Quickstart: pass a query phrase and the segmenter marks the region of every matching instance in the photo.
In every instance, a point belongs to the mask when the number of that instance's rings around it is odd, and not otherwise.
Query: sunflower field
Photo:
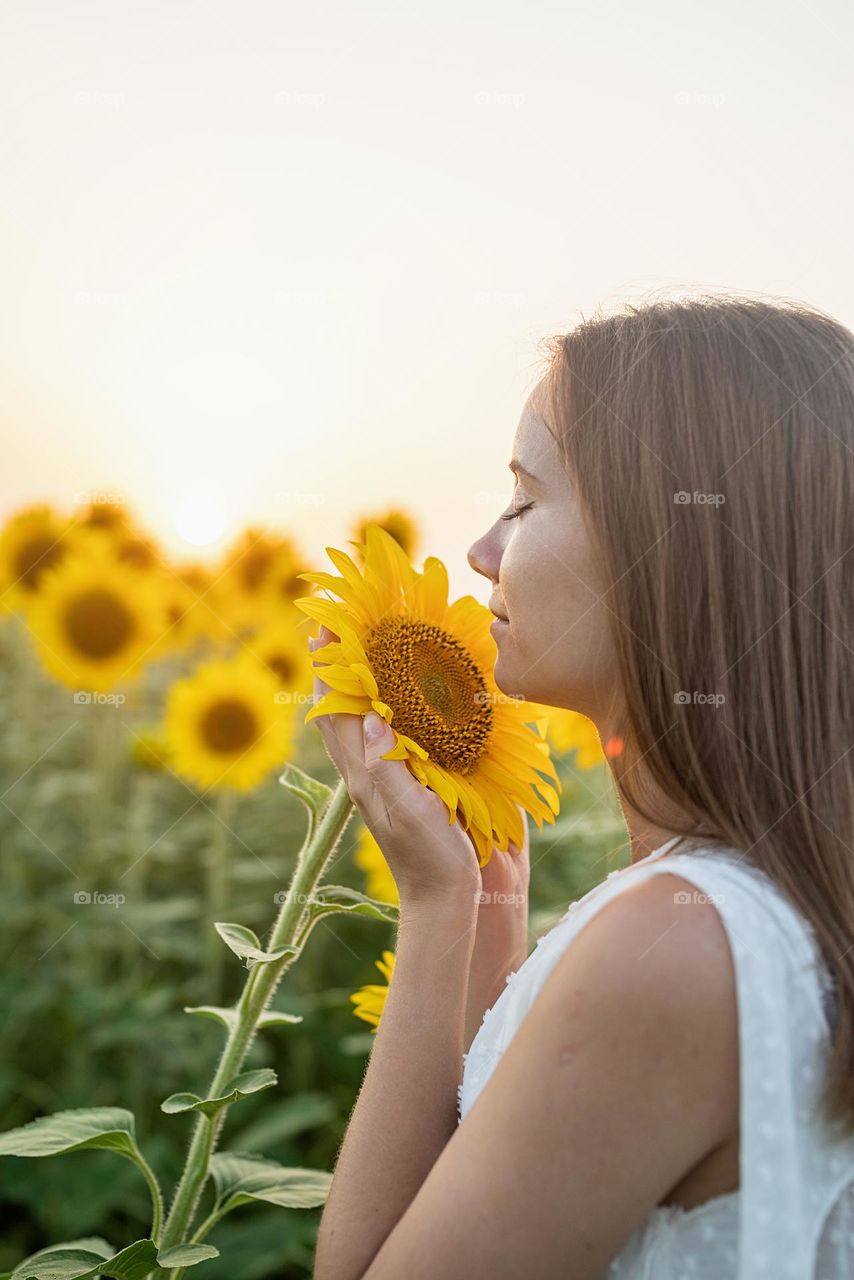
[[[572,901],[629,859],[627,836],[605,759],[620,742],[600,743],[593,724],[578,714],[495,696],[488,611],[469,596],[449,603],[445,567],[431,555],[416,569],[419,533],[410,514],[394,509],[353,524],[348,552],[326,548],[338,576],[305,561],[297,531],[248,527],[215,563],[177,563],[117,500],[62,512],[43,504],[13,512],[0,533],[0,678],[3,700],[0,826],[5,906],[0,999],[6,1043],[0,1073],[0,1277],[96,1276],[263,1280],[310,1276],[321,1207],[393,976],[398,897],[389,866],[346,794],[311,719],[325,710],[383,714],[396,731],[395,755],[464,823],[481,863],[520,835],[518,802],[530,817],[531,947]],[[307,643],[322,622],[338,637],[310,654]],[[313,703],[314,661],[330,690],[321,706]]]

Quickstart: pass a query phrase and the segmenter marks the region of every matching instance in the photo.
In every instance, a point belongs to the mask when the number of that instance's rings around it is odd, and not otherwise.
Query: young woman
[[[380,760],[395,738],[378,716],[380,736],[369,740],[357,715],[319,717],[324,743],[392,868],[402,901],[395,970],[365,1079],[342,1146],[318,1238],[316,1280],[594,1280],[784,1280],[854,1278],[854,778],[854,336],[835,320],[801,305],[735,297],[657,302],[592,319],[548,344],[550,364],[525,406],[513,444],[510,506],[469,551],[470,564],[492,583],[497,685],[505,692],[591,716],[603,740],[619,735],[626,750],[611,762],[631,841],[631,863],[577,902],[528,955],[528,848],[497,853],[481,873],[467,837],[399,762]],[[479,904],[482,888],[503,905]]]

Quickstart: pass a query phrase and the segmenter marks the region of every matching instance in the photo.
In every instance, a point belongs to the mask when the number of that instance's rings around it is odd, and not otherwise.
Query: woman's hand
[[[440,797],[418,782],[403,761],[381,759],[395,744],[395,733],[381,717],[372,712],[365,717],[341,713],[318,716],[314,721],[320,731],[328,754],[338,770],[361,817],[380,846],[395,879],[402,907],[452,901],[460,905],[468,896],[473,916],[477,911],[482,882],[474,844],[456,820],[449,824],[447,808]],[[317,638],[308,640],[310,651],[339,638],[323,625]],[[498,886],[514,883],[514,872],[500,864],[492,876]],[[329,689],[317,673],[314,679],[314,705]],[[379,729],[378,736],[371,738],[366,735],[371,726]],[[314,664],[321,672],[323,664]]]

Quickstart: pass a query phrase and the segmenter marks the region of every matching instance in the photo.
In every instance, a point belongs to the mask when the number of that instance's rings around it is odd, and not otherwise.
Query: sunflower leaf
[[[321,1170],[282,1166],[275,1162],[251,1153],[235,1152],[220,1152],[211,1157],[210,1170],[216,1189],[215,1213],[220,1217],[241,1205],[256,1201],[262,1201],[287,1208],[303,1209],[317,1207],[325,1202],[332,1179],[331,1174]]]
[[[157,1262],[160,1266],[168,1269],[182,1267],[188,1267],[218,1256],[220,1251],[213,1246],[197,1243],[188,1243],[175,1246],[157,1254]]]
[[[325,784],[307,774],[289,762],[279,779],[280,784],[301,800],[315,817],[319,817],[332,795],[332,790]]]
[[[101,1240],[94,1238],[50,1246],[39,1251],[18,1265],[11,1273],[11,1280],[82,1280],[86,1277],[111,1277],[117,1280],[143,1280],[157,1263],[157,1247],[151,1239],[139,1240],[112,1256]]]
[[[278,1080],[276,1073],[268,1067],[239,1074],[226,1085],[223,1093],[203,1099],[192,1093],[182,1092],[171,1095],[161,1103],[161,1110],[167,1114],[177,1114],[193,1111],[201,1112],[209,1118],[213,1117],[222,1108],[241,1098],[274,1086]]]
[[[278,948],[271,952],[264,951],[256,934],[250,929],[242,925],[231,923],[215,922],[214,927],[227,946],[243,961],[247,969],[251,969],[255,964],[273,962],[289,954],[297,954],[297,948],[290,945]]]
[[[135,1161],[140,1158],[135,1136],[134,1117],[131,1112],[121,1108],[95,1108],[63,1111],[37,1118],[20,1127],[0,1134],[0,1155],[12,1155],[22,1157],[37,1157],[60,1154],[87,1148],[99,1148],[112,1150]]]
[[[314,926],[324,916],[335,914],[359,915],[387,923],[397,923],[399,919],[399,907],[395,904],[370,898],[349,886],[323,884],[317,889],[307,903],[305,921],[298,939],[298,945],[301,949]]]
[[[232,1031],[237,1022],[239,1015],[238,1010],[233,1007],[206,1006],[184,1007],[184,1012],[197,1014],[219,1022],[226,1027],[227,1031]],[[274,1010],[262,1012],[256,1025],[260,1028],[299,1023],[303,1021],[303,1015],[296,1015]]]

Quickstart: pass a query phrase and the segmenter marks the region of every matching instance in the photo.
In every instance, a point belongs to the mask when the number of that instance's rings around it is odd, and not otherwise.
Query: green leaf
[[[279,780],[280,784],[303,802],[316,819],[323,810],[332,796],[332,790],[325,784],[304,772],[289,762]]]
[[[256,934],[250,929],[240,924],[216,922],[214,927],[227,946],[243,961],[247,969],[251,969],[255,964],[273,962],[290,953],[295,955],[298,949],[294,946],[288,945],[269,953],[264,950]]]
[[[120,1108],[96,1108],[65,1111],[37,1118],[23,1126],[0,1134],[0,1155],[12,1155],[22,1157],[39,1157],[65,1153],[86,1148],[101,1148],[115,1151],[135,1161],[141,1157],[135,1139],[134,1117],[131,1112]]]
[[[225,1026],[227,1030],[232,1031],[238,1020],[239,1014],[237,1009],[233,1007],[225,1008],[205,1005],[194,1007],[184,1007],[185,1012],[197,1014],[218,1021]],[[259,1028],[303,1022],[303,1016],[290,1014],[274,1010],[270,1010],[261,1014],[257,1024]]]
[[[191,1243],[179,1245],[157,1254],[157,1262],[162,1267],[168,1268],[187,1267],[219,1256],[219,1250],[209,1245]]]
[[[173,1094],[161,1103],[161,1110],[168,1114],[184,1113],[191,1110],[201,1112],[210,1118],[225,1106],[241,1098],[271,1087],[277,1083],[277,1074],[268,1067],[239,1074],[226,1086],[223,1094],[203,1099],[192,1093],[184,1092]]]
[[[152,1240],[140,1240],[112,1256],[104,1242],[97,1239],[89,1239],[51,1246],[38,1252],[18,1265],[11,1274],[11,1280],[81,1280],[85,1277],[112,1277],[116,1280],[143,1280],[157,1263],[157,1249]]]
[[[297,941],[297,947],[301,949],[308,935],[317,922],[324,916],[341,913],[362,916],[388,923],[397,923],[399,919],[399,909],[397,905],[373,899],[348,886],[332,885],[325,884],[320,886],[307,901],[305,921]]]
[[[211,1157],[210,1170],[216,1189],[215,1212],[219,1218],[241,1205],[255,1201],[262,1201],[287,1208],[302,1209],[317,1207],[325,1202],[333,1176],[322,1170],[284,1167],[273,1161],[250,1153],[234,1152],[220,1152]]]

